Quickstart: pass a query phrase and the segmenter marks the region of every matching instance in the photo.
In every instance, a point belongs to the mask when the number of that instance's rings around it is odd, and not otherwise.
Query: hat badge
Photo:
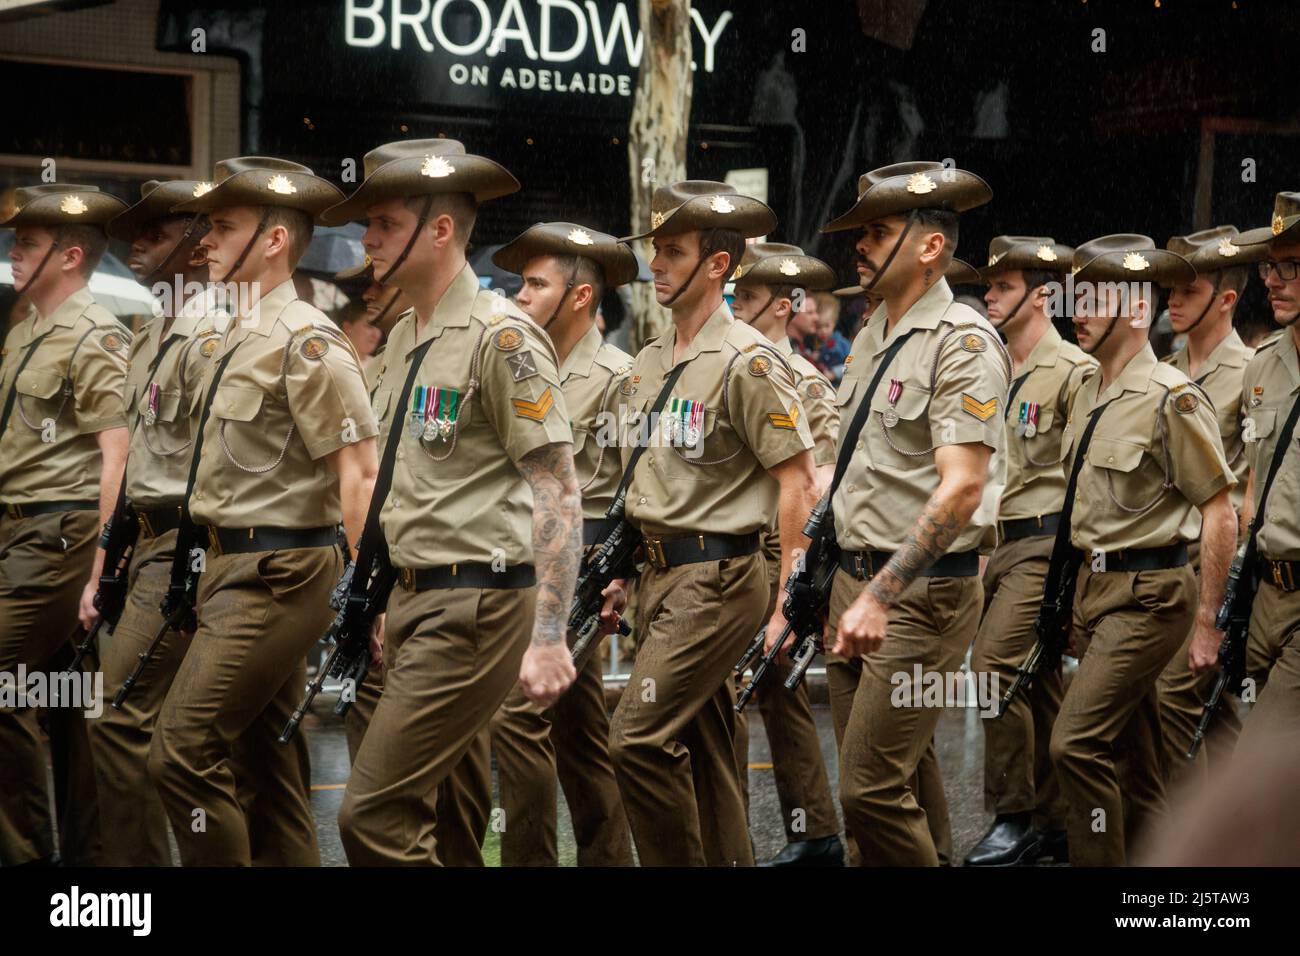
[[[730,278],[732,282],[733,281],[737,280],[742,276],[743,272],[743,266],[737,265]]]
[[[711,210],[717,213],[726,214],[733,212],[736,208],[726,197],[714,195],[710,200],[709,205]]]
[[[785,258],[779,264],[779,270],[782,275],[789,276],[796,276],[800,273],[800,269],[798,265],[793,259]]]
[[[1284,230],[1284,221],[1282,215],[1274,213],[1271,223],[1271,230],[1273,235],[1278,235]]]
[[[287,177],[281,174],[277,174],[268,180],[266,188],[274,193],[285,195],[291,195],[297,192],[296,188]]]
[[[937,185],[925,172],[917,172],[910,176],[907,181],[906,187],[907,191],[916,194],[926,194],[936,189]]]
[[[1131,271],[1143,271],[1149,267],[1149,263],[1141,254],[1134,252],[1130,252],[1125,255],[1122,264],[1125,269]]]
[[[663,224],[666,218],[664,213],[657,211],[652,211],[651,216],[651,230],[658,229]]]
[[[1220,240],[1217,249],[1217,253],[1223,257],[1232,257],[1238,255],[1239,249],[1235,246],[1225,237]]]
[[[420,174],[431,178],[444,178],[455,172],[455,168],[441,156],[425,155],[420,170]]]
[[[65,214],[74,216],[84,214],[88,208],[84,201],[78,196],[69,194],[65,196],[60,203],[60,210]]]
[[[211,191],[214,187],[213,183],[209,182],[199,182],[195,184],[192,192],[193,198],[199,198]]]
[[[594,244],[594,241],[588,232],[580,228],[576,228],[569,231],[566,238],[570,242],[582,246],[589,246]]]
[[[1048,262],[1053,262],[1057,261],[1058,257],[1054,250],[1049,246],[1045,244],[1039,246],[1036,251],[1036,255],[1038,259]]]
[[[1001,254],[997,253],[991,253],[988,259],[987,265],[990,267],[996,264],[999,259],[1001,258]]]

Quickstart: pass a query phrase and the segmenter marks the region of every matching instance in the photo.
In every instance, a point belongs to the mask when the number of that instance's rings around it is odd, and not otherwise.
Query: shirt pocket
[[[29,368],[24,370],[19,374],[15,383],[15,389],[25,408],[39,412],[43,417],[48,414],[57,415],[62,409],[62,405],[67,396],[63,395],[65,379],[52,369]]]
[[[413,419],[409,405],[404,409],[394,408],[395,424],[408,431],[402,446],[402,452],[413,474],[427,480],[467,477],[474,472],[476,463],[482,461],[482,431],[487,425],[486,419],[475,408],[479,394],[469,403],[464,402],[466,388],[459,389],[456,418],[451,429],[444,434],[441,430],[430,440],[426,440],[422,431],[419,437],[410,437],[409,430]]]
[[[1057,416],[1053,409],[1040,407],[1035,434],[1032,438],[1021,438],[1024,442],[1024,456],[1030,467],[1054,467],[1060,465],[1068,451],[1066,430],[1062,427],[1055,427]]]
[[[176,421],[181,404],[182,395],[179,389],[166,389],[160,391],[157,413],[157,420],[161,422],[172,423]],[[143,419],[149,409],[149,388],[136,386],[129,391],[127,398],[128,404],[136,409]]]
[[[1087,450],[1087,462],[1097,470],[1102,480],[1107,483],[1112,503],[1122,511],[1131,512],[1146,511],[1160,495],[1155,493],[1161,486],[1164,474],[1156,474],[1154,458],[1148,461],[1148,445],[1123,439],[1094,437]]]
[[[924,456],[930,452],[932,445],[929,417],[927,413],[932,396],[928,388],[917,380],[903,380],[901,393],[895,403],[890,404],[888,383],[881,381],[871,401],[871,419],[864,428],[874,462],[881,464],[898,464]],[[898,422],[887,428],[883,418],[891,409]]]
[[[1266,448],[1274,443],[1268,440],[1273,436],[1276,429],[1277,408],[1253,408],[1243,419],[1242,427],[1243,433],[1243,441],[1247,443],[1262,441]]]
[[[708,479],[711,466],[723,466],[739,454],[744,444],[728,422],[720,427],[717,410],[705,408],[699,441],[689,446],[679,432],[669,433],[665,430],[671,418],[663,412],[658,420],[658,428],[645,455],[662,463],[662,471],[665,477],[677,480],[702,481]]]

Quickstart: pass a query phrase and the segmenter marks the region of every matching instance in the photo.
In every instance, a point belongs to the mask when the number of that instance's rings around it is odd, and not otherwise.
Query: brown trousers
[[[1241,729],[1241,722],[1237,714],[1239,700],[1235,695],[1225,694],[1210,724],[1195,762],[1188,762],[1186,755],[1203,711],[1203,702],[1208,698],[1217,676],[1216,669],[1195,679],[1190,670],[1189,655],[1194,626],[1157,679],[1159,715],[1165,752],[1167,788],[1188,777],[1204,786],[1211,768],[1225,766],[1235,748]],[[1193,542],[1189,547],[1194,571],[1199,575],[1199,545]]]
[[[1293,746],[1300,731],[1300,639],[1300,591],[1284,592],[1265,580],[1259,586],[1252,611],[1247,649],[1246,675],[1254,681],[1256,700],[1245,721],[1242,736],[1243,743],[1260,739],[1279,741],[1284,739]]]
[[[414,592],[397,587],[389,600],[385,638],[384,689],[358,751],[339,815],[340,836],[351,865],[482,865],[481,844],[490,819],[491,795],[489,722],[518,680],[519,669],[531,635],[537,589],[442,589]],[[435,804],[430,813],[429,795],[436,791]]]
[[[1094,573],[1085,563],[1078,576],[1073,614],[1074,640],[1080,664],[1064,697],[1051,739],[1051,753],[1067,803],[1066,825],[1072,865],[1123,866],[1139,832],[1164,812],[1164,750],[1158,712],[1156,680],[1189,631],[1196,609],[1196,579],[1191,566],[1151,571]]]
[[[570,810],[579,866],[631,866],[633,862],[630,834],[608,750],[609,721],[598,644],[586,656],[573,685],[546,711],[529,701],[517,686],[491,721],[491,733],[505,822],[501,838],[502,866],[558,866],[557,823],[557,777]]]
[[[794,665],[787,652],[782,652],[777,659],[775,669],[766,676],[755,696],[769,745],[774,779],[788,843],[828,837],[839,833],[839,824],[805,680],[792,692],[785,688],[784,683]],[[747,816],[749,808],[748,767],[749,759],[748,710],[736,717],[736,757]],[[780,564],[768,558],[770,596],[765,621],[774,612],[777,601],[785,598],[780,588]]]
[[[753,858],[738,777],[734,747],[734,686],[731,669],[762,622],[769,595],[765,559],[758,553],[736,558],[682,565],[664,570],[649,568],[641,575],[637,629],[642,638],[630,678],[611,720],[610,753],[640,862],[647,866],[753,865]]]
[[[1049,752],[1050,733],[1064,695],[1060,665],[1049,671],[1041,671],[1024,694],[1019,694],[1001,717],[980,720],[985,737],[984,770],[985,811],[1000,815],[1033,811],[1037,825],[1057,830],[1064,828],[1065,807]],[[998,674],[1000,693],[1008,687],[1036,641],[1033,625],[1038,613],[1054,539],[1052,535],[1029,537],[1003,544],[990,557],[983,579],[984,611],[973,649],[971,669],[974,674]]]
[[[164,701],[151,744],[148,768],[170,820],[183,865],[320,865],[309,795],[310,769],[306,736],[301,729],[289,746],[278,744],[278,737],[300,699],[306,683],[304,659],[334,616],[327,602],[343,566],[337,548],[306,548],[208,557],[198,596],[198,627]]]
[[[859,865],[939,865],[952,860],[951,826],[933,740],[942,707],[894,706],[896,687],[910,688],[916,664],[925,672],[956,673],[976,632],[982,599],[979,577],[917,577],[890,609],[886,640],[876,653],[848,660],[829,654],[827,664],[833,719],[840,744],[840,797],[850,837],[850,860]],[[833,582],[829,620],[836,623],[866,585],[841,570]],[[834,627],[829,627],[827,645],[834,643]]]
[[[16,697],[19,664],[50,677],[71,662],[75,641],[84,635],[78,619],[79,602],[92,568],[99,527],[96,511],[74,511],[17,519],[0,516],[0,681],[13,682],[7,691]],[[0,865],[13,866],[50,857],[54,848],[37,707],[0,705]],[[104,861],[93,765],[83,707],[59,706],[42,711],[49,737],[61,857],[67,865],[98,865]],[[82,672],[96,671],[94,654],[83,660]]]
[[[171,866],[171,857],[167,835],[167,816],[147,770],[151,741],[164,700],[187,649],[189,640],[176,631],[167,631],[120,710],[107,705],[100,717],[88,724],[91,748],[94,752],[106,864],[116,866]],[[177,532],[172,531],[150,539],[140,538],[130,568],[128,598],[117,627],[100,646],[105,692],[111,702],[164,622],[159,607],[168,587]]]

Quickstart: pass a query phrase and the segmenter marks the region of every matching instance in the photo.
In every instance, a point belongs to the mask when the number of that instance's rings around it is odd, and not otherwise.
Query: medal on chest
[[[898,424],[900,419],[895,406],[901,397],[903,390],[903,384],[901,380],[891,379],[888,394],[889,407],[881,413],[881,420],[886,428],[893,428]]]
[[[448,440],[454,432],[459,412],[459,390],[442,387],[417,387],[412,407],[411,435],[427,442]]]
[[[151,382],[148,387],[147,405],[144,417],[144,422],[146,426],[153,426],[157,420],[160,397],[160,386],[155,382]]]
[[[1037,433],[1040,404],[1023,401],[1019,405],[1018,419],[1015,429],[1017,436],[1025,438],[1033,438]]]

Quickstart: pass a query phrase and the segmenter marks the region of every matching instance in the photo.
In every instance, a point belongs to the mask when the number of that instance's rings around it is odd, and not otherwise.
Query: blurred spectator
[[[835,328],[839,307],[829,293],[815,294],[803,296],[800,310],[793,314],[787,328],[794,349],[808,359],[837,386],[842,376],[844,363],[851,347],[850,341]],[[835,307],[823,312],[819,303],[819,296],[831,299]]]

